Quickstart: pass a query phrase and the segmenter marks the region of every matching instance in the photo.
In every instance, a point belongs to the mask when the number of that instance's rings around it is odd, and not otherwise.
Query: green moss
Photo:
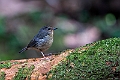
[[[19,69],[13,80],[25,80],[27,78],[29,80],[30,80],[30,78],[32,71],[34,68],[34,66],[30,66],[28,69],[28,67],[24,67],[20,68]]]
[[[110,80],[115,79],[119,79],[120,65],[120,38],[111,38],[109,39],[108,39],[92,43],[93,44],[87,44],[87,45],[80,48],[78,48],[66,58],[66,61],[61,62],[58,66],[49,72],[48,75],[49,80],[94,80],[98,79],[99,80],[104,80],[108,79]]]
[[[0,62],[0,69],[3,68],[10,68],[12,65],[13,64],[8,61],[3,61],[5,62]]]
[[[0,80],[5,80],[5,72],[0,72]]]

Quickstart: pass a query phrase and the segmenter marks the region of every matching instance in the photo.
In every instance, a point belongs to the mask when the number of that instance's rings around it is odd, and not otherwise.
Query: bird
[[[43,26],[39,31],[28,44],[28,45],[18,52],[21,53],[22,53],[27,50],[31,49],[41,52],[43,57],[45,57],[44,53],[43,52],[49,49],[53,42],[53,34],[54,30],[59,29],[54,27],[48,26]]]

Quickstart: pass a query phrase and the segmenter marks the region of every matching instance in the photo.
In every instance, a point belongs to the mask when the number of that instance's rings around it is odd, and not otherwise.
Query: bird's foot
[[[48,61],[52,60],[48,57],[44,57],[42,58],[41,59],[41,60]]]
[[[45,56],[51,56],[53,54],[51,53],[47,53],[49,54],[45,54]]]

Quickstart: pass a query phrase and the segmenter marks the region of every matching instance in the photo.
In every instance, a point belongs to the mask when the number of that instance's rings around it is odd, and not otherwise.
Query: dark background
[[[89,43],[96,41],[113,37],[120,37],[120,0],[0,0],[0,60],[21,59],[26,58],[30,58],[39,57],[41,56],[37,54],[37,52],[33,50],[29,50],[21,54],[18,53],[22,48],[26,46],[36,33],[38,33],[39,29],[43,26],[47,25],[55,27],[58,27],[59,29],[55,31],[54,36],[54,42],[50,49],[44,53],[56,53],[66,49],[75,48],[81,46],[83,46]]]

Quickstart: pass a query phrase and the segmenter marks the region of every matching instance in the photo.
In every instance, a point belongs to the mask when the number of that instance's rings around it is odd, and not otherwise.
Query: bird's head
[[[45,32],[43,33],[53,34],[53,31],[57,29],[57,28],[49,26],[46,26],[42,27],[40,31]]]

